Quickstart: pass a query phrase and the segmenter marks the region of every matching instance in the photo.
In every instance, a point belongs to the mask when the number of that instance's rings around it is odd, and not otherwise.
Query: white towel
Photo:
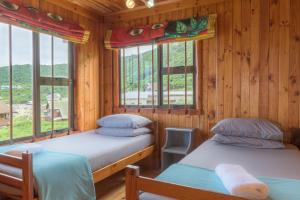
[[[268,186],[264,183],[260,181],[246,171],[242,166],[230,164],[220,164],[215,169],[216,173],[221,180],[227,190],[233,195],[253,200],[262,200],[267,198],[269,190]]]
[[[31,143],[27,143],[29,144],[23,144],[12,149],[12,151],[28,152],[33,154],[43,151],[43,146],[39,144]]]

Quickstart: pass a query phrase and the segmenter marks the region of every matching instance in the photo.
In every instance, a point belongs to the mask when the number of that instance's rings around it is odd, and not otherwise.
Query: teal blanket
[[[172,165],[158,176],[156,179],[162,181],[188,186],[205,190],[217,192],[227,194],[229,194],[223,185],[221,181],[215,173],[214,171],[182,164],[176,164]],[[268,200],[300,200],[300,180],[283,179],[279,178],[262,177],[258,177],[258,179],[265,183],[269,186],[269,196]]]
[[[96,200],[95,190],[93,182],[92,171],[87,159],[83,156],[56,152],[43,151],[33,155],[33,173],[37,184],[38,190],[39,199],[44,200]],[[13,149],[15,145],[0,147],[0,152],[5,152]]]

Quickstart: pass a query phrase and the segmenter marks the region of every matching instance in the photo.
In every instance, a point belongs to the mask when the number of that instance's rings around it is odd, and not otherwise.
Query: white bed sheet
[[[284,149],[259,149],[233,146],[221,144],[208,140],[201,145],[188,155],[178,163],[214,170],[217,165],[223,163],[238,164],[242,166],[250,173],[255,176],[265,176],[279,178],[296,179],[300,179],[300,152],[295,145],[289,145]],[[140,197],[141,200],[169,200],[171,199],[147,193],[143,193]]]
[[[40,142],[37,144],[41,144],[44,148],[46,150],[57,152],[77,154],[87,157],[93,171],[100,169],[107,165],[117,161],[121,159],[145,148],[149,146],[153,143],[153,135],[149,134],[142,135],[134,137],[118,137],[108,136],[97,134],[94,130],[86,132],[53,139]]]
[[[43,141],[37,143],[42,145],[44,150],[56,152],[67,153],[75,154],[80,155],[87,157],[93,171],[95,171],[145,148],[153,144],[154,139],[152,134],[147,134],[134,137],[120,137],[106,136],[95,133],[95,129],[91,131],[83,132],[78,134],[74,134],[67,136],[52,139]],[[0,164],[0,172],[4,172],[11,175],[21,177],[21,170],[15,168]],[[20,195],[20,191],[16,189],[0,184],[0,200],[1,198],[1,192],[17,195]]]

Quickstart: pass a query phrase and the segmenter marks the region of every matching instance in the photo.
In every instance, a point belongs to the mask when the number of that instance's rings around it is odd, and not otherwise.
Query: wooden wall
[[[50,0],[24,0],[24,5],[31,5],[44,11],[51,12],[61,15],[65,19],[78,23],[91,32],[90,40],[87,44],[74,46],[76,50],[75,67],[76,67],[75,78],[75,120],[76,130],[89,130],[96,127],[95,121],[99,118],[100,114],[100,104],[99,104],[101,96],[100,91],[100,72],[102,64],[103,46],[102,44],[103,36],[101,31],[102,23],[101,24],[102,18],[96,14],[70,3],[64,1]]]
[[[108,26],[133,26],[184,18],[211,13],[218,13],[217,37],[207,40],[198,43],[198,50],[199,68],[202,72],[198,86],[201,90],[199,98],[202,103],[202,114],[195,115],[175,114],[139,113],[160,122],[160,128],[162,132],[164,127],[189,127],[198,128],[197,144],[201,142],[201,132],[205,137],[209,136],[209,130],[218,120],[229,117],[261,117],[280,123],[285,130],[291,127],[300,127],[300,13],[300,0],[294,0],[193,0],[187,0],[169,6],[131,13],[123,13],[105,18]],[[100,103],[104,114],[109,114],[113,112],[113,82],[115,82],[113,75],[113,66],[112,51],[104,50],[104,66],[103,83],[104,101]]]

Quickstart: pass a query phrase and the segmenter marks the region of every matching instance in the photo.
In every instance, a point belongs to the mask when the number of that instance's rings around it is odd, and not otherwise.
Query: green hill
[[[27,84],[32,82],[32,65],[27,64],[25,65],[14,65],[13,67],[13,71],[12,76],[13,74],[13,84]],[[9,71],[9,67],[0,67],[0,84],[3,85],[8,85],[9,83],[9,75],[8,77]],[[66,64],[58,64],[60,65],[55,65],[54,70],[54,74],[58,74],[62,76],[68,76],[68,68]],[[50,76],[52,72],[51,67],[50,65],[42,65],[40,70],[40,74],[43,75],[48,75]]]
[[[13,103],[17,104],[26,103],[32,100],[32,73],[33,71],[32,66],[27,64],[28,65],[14,65],[12,71],[13,96]],[[0,67],[0,99],[8,104],[9,98],[9,67]],[[54,70],[54,74],[66,77],[68,76],[68,68],[66,64],[58,64],[60,65],[55,65]],[[41,75],[51,75],[52,71],[51,66],[47,65],[42,65],[40,71]],[[42,95],[41,96],[43,102],[47,101],[46,100],[46,95],[51,94],[51,87],[42,87],[41,90]],[[58,88],[54,91],[67,95],[67,88]]]
[[[138,55],[133,55],[131,56],[126,56],[125,60],[126,72],[126,91],[133,91],[137,90],[138,86]],[[147,51],[140,55],[140,86],[141,90],[146,89],[147,85],[152,83],[152,51]],[[184,45],[170,45],[170,56],[169,61],[170,66],[184,66],[185,62]],[[185,75],[170,75],[170,90],[184,90],[185,86]],[[193,52],[192,54],[193,43],[188,41],[187,46],[187,65],[193,65]],[[163,67],[167,67],[167,45],[163,45]],[[157,56],[155,53],[154,59],[155,63],[154,64],[154,82],[157,82]],[[188,89],[191,90],[192,88],[192,78],[190,74],[188,77]],[[164,76],[163,79],[164,87],[167,87],[167,76]],[[121,59],[121,63],[123,63],[123,59]],[[120,82],[123,83],[123,81]]]

